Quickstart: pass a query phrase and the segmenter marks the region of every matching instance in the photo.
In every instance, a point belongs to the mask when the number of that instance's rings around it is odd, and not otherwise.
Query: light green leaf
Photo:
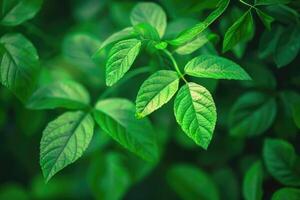
[[[218,38],[219,37],[215,34],[206,32],[201,32],[200,34],[190,41],[180,46],[175,50],[177,54],[184,55],[190,54],[194,52],[198,49],[205,45],[207,43],[213,40],[217,40]]]
[[[210,176],[200,169],[196,167],[182,164],[178,165],[175,165],[168,170],[167,175],[167,179],[168,183],[174,191],[178,194],[181,199],[188,200],[197,200],[195,199],[202,200],[218,200],[220,199],[218,190],[216,185],[210,177]]]
[[[266,139],[264,143],[263,150],[263,156],[266,167],[268,171],[276,180],[285,185],[292,186],[300,186],[300,173],[299,168],[300,158],[296,155],[294,147],[289,143],[283,140],[277,139]]]
[[[244,69],[237,64],[232,61],[222,57],[211,55],[201,55],[194,58],[187,63],[184,70],[186,74],[197,77],[209,78],[220,79],[225,79],[246,80],[251,80],[250,76],[244,71]]]
[[[274,59],[277,66],[279,68],[289,64],[290,63],[296,58],[299,52],[300,46],[300,36],[299,38],[300,32],[300,28],[299,26],[296,26],[286,29],[280,38],[278,42],[275,50]]]
[[[148,78],[142,85],[138,93],[136,101],[136,115],[138,118],[142,118],[156,110],[169,101],[173,96],[177,92],[179,83],[179,78],[177,72],[168,70],[160,70],[155,73]]]
[[[139,120],[135,118],[135,108],[134,104],[127,100],[123,99],[108,99],[98,101],[96,105],[94,114],[96,121],[102,129],[106,132],[115,140],[119,143],[125,148],[141,157],[142,158],[148,161],[156,161],[158,157],[158,148],[156,138],[153,129],[149,120],[147,118]]]
[[[274,98],[264,95],[266,94],[255,92],[250,92],[243,95],[236,101],[231,109],[229,116],[229,120],[230,134],[234,136],[243,137],[247,137],[255,136],[261,134],[267,130],[272,124],[276,115],[277,109],[276,102]]]
[[[251,9],[245,13],[226,31],[223,42],[223,52],[225,52],[231,49],[241,42],[246,42],[250,40],[253,37],[254,33],[254,24],[251,12]]]
[[[101,45],[94,55],[93,57],[95,57],[100,54],[103,49],[107,46],[113,43],[117,42],[121,40],[127,39],[133,37],[135,37],[137,34],[134,29],[133,27],[127,27],[123,29],[122,30],[115,33],[111,35],[101,43]]]
[[[178,46],[182,45],[187,42],[193,39],[203,31],[219,17],[226,9],[230,1],[231,0],[220,0],[218,4],[217,3],[217,8],[211,13],[208,15],[206,19],[192,27],[180,33],[175,39],[168,41],[171,45]]]
[[[300,189],[292,188],[282,188],[278,190],[272,195],[272,199],[270,200],[300,200]]]
[[[75,112],[68,112],[63,114],[56,119],[49,123],[43,133],[40,146],[40,164],[42,168],[43,174],[46,180],[49,181],[51,177],[64,168],[70,164],[76,161],[84,152],[87,148],[92,138],[94,129],[94,121],[90,114],[85,113],[81,111]]]
[[[140,41],[136,39],[127,39],[129,40],[124,40],[119,42],[114,45],[110,51],[108,60],[106,64],[106,83],[108,86],[112,86],[114,84],[120,79],[122,78],[125,73],[129,70],[137,56],[140,50],[141,46],[141,41]]]
[[[101,154],[95,159],[93,159],[88,172],[89,183],[94,195],[96,199],[107,200],[120,200],[124,195],[128,189],[131,183],[130,176],[122,160],[124,158],[119,154],[114,152],[110,152],[102,155]]]
[[[259,161],[257,161],[250,167],[246,173],[246,174],[243,181],[243,195],[245,199],[246,200],[261,200],[263,196],[263,170],[262,163]]]
[[[290,0],[255,0],[255,5],[269,5],[282,4],[286,4],[292,1]]]
[[[167,22],[166,15],[164,11],[158,4],[150,2],[144,2],[142,3],[138,3],[133,9],[130,16],[131,21],[132,25],[136,25],[142,23],[148,23],[156,29],[160,36],[161,37],[164,35],[167,24]]]
[[[1,9],[0,14],[0,24],[7,26],[15,26],[20,24],[34,17],[41,7],[43,2],[43,0],[3,0],[0,4]]]
[[[256,12],[263,23],[265,25],[267,29],[271,30],[271,24],[274,20],[274,18],[262,11],[258,9],[256,9]]]
[[[72,81],[62,81],[60,82],[55,82],[51,84],[42,87],[37,90],[33,94],[29,99],[27,103],[27,107],[31,109],[49,109],[60,108],[79,109],[87,107],[89,105],[90,99],[89,95],[85,88],[80,84],[76,82]]]
[[[207,89],[195,83],[188,83],[179,90],[174,103],[174,111],[176,120],[179,124],[184,132],[199,145],[205,149],[207,149],[212,137],[216,122],[217,114],[215,105],[213,99],[211,95]]]
[[[21,100],[22,100],[24,103],[31,94],[35,87],[36,80],[39,69],[38,55],[35,48],[30,41],[20,34],[7,34],[0,38],[0,80],[2,84],[8,88]]]

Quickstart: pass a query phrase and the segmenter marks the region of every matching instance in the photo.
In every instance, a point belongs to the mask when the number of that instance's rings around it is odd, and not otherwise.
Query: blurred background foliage
[[[56,175],[48,184],[44,183],[39,164],[39,144],[42,132],[47,122],[52,120],[63,110],[39,111],[28,110],[4,87],[0,87],[0,157],[1,161],[0,184],[0,199],[105,199],[109,200],[120,199],[200,199],[213,199],[236,200],[243,198],[243,181],[248,168],[258,160],[263,160],[262,154],[265,138],[277,138],[287,140],[295,149],[296,153],[300,154],[300,137],[299,133],[300,83],[299,56],[285,67],[277,68],[273,58],[274,49],[268,44],[278,31],[285,35],[278,38],[282,46],[287,42],[289,32],[299,25],[299,17],[300,5],[299,1],[294,1],[287,6],[275,5],[262,8],[275,18],[271,31],[267,31],[261,21],[255,16],[255,34],[252,40],[238,44],[232,51],[226,53],[225,56],[240,64],[251,76],[254,81],[241,82],[208,80],[193,80],[204,85],[212,92],[217,106],[218,118],[217,126],[209,149],[206,151],[196,146],[180,129],[174,120],[172,102],[150,116],[160,142],[162,155],[160,161],[154,164],[146,163],[124,149],[114,142],[101,130],[97,129],[87,152],[75,163]],[[89,91],[94,101],[106,90],[104,72],[106,50],[95,60],[90,59],[103,40],[113,33],[130,25],[129,17],[131,9],[139,1],[95,0],[45,0],[39,13],[32,19],[15,28],[1,26],[0,34],[17,31],[23,33],[37,48],[41,63],[41,74],[38,82],[40,86],[59,80],[75,80],[83,84]],[[169,16],[165,38],[174,37],[182,30],[193,25],[205,17],[215,5],[218,0],[157,0]],[[217,35],[217,40],[210,42],[189,56],[183,57],[178,56],[178,61],[182,66],[195,55],[204,54],[221,54],[222,42],[225,32],[248,8],[238,1],[232,1],[226,11],[209,29]],[[256,105],[246,109],[238,107],[235,102],[240,101],[245,96],[246,101],[258,102],[263,100],[262,94],[276,97],[276,105],[268,109],[262,118],[248,119],[251,127],[261,123],[264,127],[252,134],[243,133],[251,130],[238,130],[235,135],[232,123],[242,123],[240,119],[231,119],[238,115],[250,116]],[[110,96],[115,97],[124,97],[133,101],[143,80],[159,67],[152,54],[143,53],[135,63],[134,67],[150,66],[148,73],[136,76],[122,83]],[[284,185],[275,179],[264,168],[263,179],[263,199],[270,199],[274,192]],[[295,169],[299,175],[300,167],[296,165]]]

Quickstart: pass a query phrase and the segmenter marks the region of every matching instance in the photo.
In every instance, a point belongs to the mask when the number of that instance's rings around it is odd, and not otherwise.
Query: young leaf
[[[145,2],[141,3],[138,3],[133,9],[130,16],[131,21],[132,25],[136,25],[142,23],[148,23],[156,29],[160,36],[161,37],[164,35],[167,24],[166,14],[163,10],[158,4],[150,2]]]
[[[256,12],[263,23],[265,25],[267,29],[271,30],[271,24],[274,20],[274,18],[262,11],[258,9],[256,9]]]
[[[269,172],[276,180],[285,185],[292,186],[300,186],[300,179],[299,162],[300,158],[296,155],[294,147],[289,143],[283,140],[275,139],[266,139],[264,143],[263,150],[263,156],[266,167]]]
[[[175,39],[168,41],[171,45],[178,46],[182,45],[187,42],[193,39],[203,31],[219,17],[226,9],[230,1],[231,0],[220,0],[218,4],[217,3],[217,8],[211,13],[209,15],[205,20],[186,30],[179,34]]]
[[[230,134],[234,136],[242,137],[249,136],[247,137],[255,136],[261,134],[269,128],[272,124],[276,115],[277,109],[276,103],[274,98],[266,96],[265,94],[256,92],[249,92],[240,97],[234,104],[230,112],[229,116],[229,120]]]
[[[75,112],[68,112],[63,114],[56,119],[49,123],[43,133],[40,146],[40,164],[42,168],[43,174],[46,180],[49,181],[52,176],[65,167],[70,164],[76,161],[84,152],[87,148],[92,138],[94,129],[94,121],[90,114],[85,113],[81,111]]]
[[[251,80],[250,76],[237,64],[230,60],[218,56],[208,55],[201,55],[194,58],[187,63],[184,70],[186,74],[197,77],[209,78],[220,79],[225,79],[246,80]]]
[[[37,75],[39,71],[39,64],[38,60],[39,58],[35,48],[30,41],[20,34],[7,34],[0,38],[0,58],[1,62],[0,69],[0,80],[2,84],[8,88],[21,100],[25,102],[32,92],[35,87],[35,83]]]
[[[136,39],[127,39],[129,40],[124,40],[119,42],[114,45],[110,51],[108,60],[106,64],[106,83],[108,86],[112,86],[114,84],[120,79],[122,78],[124,74],[128,71],[136,58],[140,50],[141,46],[141,41],[140,41]]]
[[[263,196],[263,170],[262,163],[258,161],[259,162],[255,162],[248,170],[244,178],[243,185],[243,195],[246,200],[261,200]]]
[[[139,120],[135,118],[135,108],[134,104],[127,100],[123,99],[109,99],[98,101],[95,107],[94,117],[101,128],[111,136],[115,140],[119,143],[125,148],[143,158],[148,161],[156,161],[158,157],[158,148],[156,138],[153,129],[149,120],[145,118],[146,119]]]
[[[220,199],[218,190],[216,185],[210,177],[210,176],[200,169],[196,167],[182,164],[173,166],[167,173],[167,179],[168,183],[174,191],[178,194],[181,199],[188,200],[194,200],[198,199],[205,200],[218,200]]]
[[[130,186],[131,182],[130,177],[128,170],[122,161],[122,155],[114,152],[110,152],[99,156],[95,159],[93,159],[90,167],[88,172],[89,183],[94,194],[96,199],[107,200],[118,200],[122,198]]]
[[[49,109],[60,108],[79,109],[84,108],[88,106],[90,101],[90,98],[88,93],[84,87],[78,83],[73,81],[62,81],[60,82],[56,82],[45,86],[40,88],[36,91],[34,93],[29,99],[27,103],[27,107],[31,109]]]
[[[184,55],[190,54],[192,53],[203,46],[207,43],[211,41],[212,40],[218,39],[218,37],[216,34],[205,32],[201,32],[200,34],[190,41],[186,43],[181,46],[180,46],[175,50],[177,54]]]
[[[255,0],[255,5],[269,5],[282,4],[286,4],[292,1],[290,0]]]
[[[193,139],[195,143],[199,145],[205,149],[207,149],[211,141],[217,118],[216,109],[213,99],[211,95],[207,89],[195,83],[188,83],[179,90],[174,103],[174,111],[176,120],[179,124],[184,132],[192,139]]]
[[[143,39],[149,39],[155,41],[159,41],[160,39],[160,37],[156,29],[149,24],[147,23],[142,23],[138,24],[134,26],[134,31],[135,29],[136,33],[143,37]]]
[[[299,38],[300,32],[300,28],[299,26],[295,26],[285,30],[283,34],[280,38],[275,50],[274,58],[275,62],[279,68],[284,66],[288,64],[294,60],[297,56],[300,48],[300,36]]]
[[[287,188],[282,188],[278,190],[272,195],[272,199],[270,200],[299,200],[300,198],[300,189],[293,188],[289,188],[285,187]]]
[[[159,108],[170,100],[177,91],[179,83],[179,78],[177,72],[168,70],[160,70],[155,73],[148,78],[142,85],[138,93],[136,101],[136,115],[138,118],[142,118],[147,115],[148,115]]]
[[[122,30],[115,33],[110,36],[105,40],[102,43],[99,48],[96,52],[93,57],[94,57],[101,53],[102,50],[107,46],[111,44],[119,41],[122,40],[137,36],[137,34],[134,29],[133,27],[127,27],[123,29]]]
[[[254,27],[253,20],[251,12],[251,9],[250,9],[239,18],[226,32],[224,37],[223,46],[223,52],[225,52],[231,49],[241,42],[246,42],[252,38],[254,34]]]
[[[34,17],[36,14],[40,9],[43,2],[43,0],[3,0],[0,6],[1,7],[0,16],[0,24],[8,26],[15,26],[20,24]]]

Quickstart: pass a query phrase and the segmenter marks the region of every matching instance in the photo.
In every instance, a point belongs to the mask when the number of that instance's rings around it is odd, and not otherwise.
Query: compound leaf
[[[40,164],[42,168],[43,174],[46,180],[47,181],[59,171],[68,165],[76,161],[84,152],[87,148],[92,138],[94,129],[94,121],[90,114],[85,113],[81,111],[75,112],[67,112],[60,116],[56,119],[49,123],[43,133],[40,146]]]
[[[102,100],[98,101],[96,105],[94,114],[96,121],[102,129],[106,132],[115,140],[119,143],[125,148],[141,157],[146,160],[151,161],[156,161],[158,157],[158,148],[156,138],[153,129],[149,120],[145,118],[140,120],[135,118],[135,108],[134,104],[127,100],[123,99],[119,99],[112,99]]]
[[[263,150],[263,156],[266,167],[268,171],[276,180],[285,185],[292,186],[300,186],[299,156],[296,155],[294,147],[289,143],[283,140],[277,139],[266,139],[264,143]]]
[[[125,73],[129,70],[137,56],[140,50],[141,46],[141,41],[140,41],[136,39],[130,39],[126,40],[123,40],[115,44],[110,51],[108,60],[106,64],[106,85],[111,86],[124,76]]]
[[[40,88],[36,91],[33,94],[29,99],[27,103],[27,107],[31,109],[49,109],[60,108],[79,109],[87,107],[90,101],[89,95],[85,88],[80,84],[76,82],[72,81],[62,81],[60,82],[55,82]]]
[[[262,163],[259,161],[257,161],[250,167],[246,173],[246,174],[243,181],[243,195],[246,200],[261,200],[263,196],[263,170]]]
[[[0,24],[8,26],[15,26],[20,24],[34,17],[41,7],[43,2],[43,0],[3,0],[1,4],[2,4],[1,10],[0,13]]]
[[[134,26],[141,23],[148,23],[156,29],[160,36],[161,37],[164,35],[167,24],[167,22],[166,15],[164,11],[158,4],[150,2],[144,2],[142,3],[138,3],[133,9],[130,16],[131,22],[133,26]]]
[[[160,70],[155,73],[148,78],[142,85],[138,93],[136,101],[136,117],[141,118],[151,113],[156,110],[169,101],[178,90],[179,81],[179,77],[175,71],[165,70]]]
[[[251,80],[250,76],[237,64],[230,60],[218,56],[210,55],[201,55],[194,58],[186,64],[185,69],[184,69],[186,74],[197,77],[209,78],[220,79],[225,79],[246,80]]]
[[[195,143],[199,145],[205,149],[207,149],[211,141],[217,118],[216,109],[213,99],[211,95],[207,89],[195,83],[190,82],[183,86],[179,91],[176,97],[174,104],[174,111],[176,120],[179,124],[184,132],[192,139],[193,139]]]
[[[276,115],[277,109],[275,99],[266,95],[262,93],[254,92],[250,92],[241,96],[234,104],[230,112],[229,116],[229,120],[230,134],[236,136],[242,137],[249,136],[249,137],[261,134],[269,128],[272,124]]]
[[[24,103],[31,94],[35,87],[36,78],[39,71],[39,64],[38,60],[39,58],[37,52],[35,48],[30,41],[20,34],[7,34],[0,38],[0,80],[2,84],[8,88],[21,100],[22,100]]]

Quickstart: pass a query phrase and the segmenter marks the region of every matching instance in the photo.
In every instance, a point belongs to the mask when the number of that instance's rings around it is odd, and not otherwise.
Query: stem
[[[239,0],[241,3],[250,7],[256,9],[255,6],[252,5],[248,3],[243,1],[244,0]]]
[[[162,49],[163,52],[168,56],[172,63],[176,71],[180,77],[181,78],[187,83],[187,81],[184,77],[184,74],[182,74],[179,68],[175,59],[171,53],[167,50],[166,49]]]
[[[121,85],[125,82],[134,77],[140,74],[147,73],[147,72],[151,72],[153,70],[148,66],[144,67],[143,67],[135,70],[128,73],[126,77],[125,77],[116,84],[106,90],[99,96],[98,100],[102,99],[108,96],[113,92]]]

